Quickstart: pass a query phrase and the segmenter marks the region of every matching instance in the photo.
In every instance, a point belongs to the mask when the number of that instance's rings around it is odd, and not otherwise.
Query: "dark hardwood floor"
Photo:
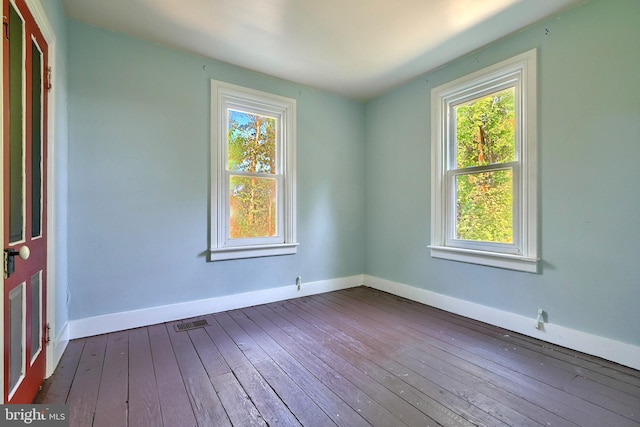
[[[72,426],[298,426],[515,426],[640,426],[640,372],[635,370],[367,288],[363,287],[199,317],[208,321],[208,326],[177,332],[173,322],[71,341],[54,375],[45,382],[36,403],[68,403]]]

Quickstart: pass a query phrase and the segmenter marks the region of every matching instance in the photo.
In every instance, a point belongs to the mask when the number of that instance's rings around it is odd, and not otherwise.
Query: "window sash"
[[[520,162],[508,162],[510,163],[495,164],[477,167],[464,168],[447,171],[445,178],[445,237],[444,246],[461,248],[479,251],[496,252],[510,254],[521,255],[522,228],[518,220],[521,210],[521,193],[518,189],[521,181]],[[474,175],[487,172],[497,172],[500,171],[512,171],[512,243],[492,242],[460,239],[456,237],[457,223],[456,219],[457,213],[457,201],[456,178],[463,175]]]
[[[225,131],[222,136],[224,140],[222,150],[223,148],[222,157],[224,166],[224,170],[229,171],[228,163],[229,157],[229,139],[228,137],[230,110],[271,118],[276,120],[276,134],[275,161],[276,165],[274,174],[284,174],[283,168],[284,160],[283,155],[285,150],[283,150],[285,134],[285,128],[282,123],[286,119],[285,112],[264,107],[260,108],[253,103],[249,103],[245,106],[236,100],[226,100],[223,102],[224,114],[224,125]],[[264,175],[273,175],[264,173]]]
[[[225,167],[224,177],[221,187],[224,206],[221,213],[219,237],[224,247],[233,247],[276,244],[285,242],[284,233],[283,183],[285,178],[283,172],[283,125],[283,111],[251,101],[236,99],[225,100],[223,104],[224,108],[224,122],[225,126],[222,163]],[[231,238],[231,189],[230,182],[232,176],[247,177],[255,177],[259,179],[276,179],[276,235],[271,237]],[[231,110],[236,111],[276,119],[275,173],[233,171],[229,169],[229,122]]]
[[[271,174],[238,172],[226,171],[224,183],[226,201],[222,219],[221,220],[223,226],[224,240],[224,246],[234,247],[239,246],[262,245],[285,243],[284,230],[284,223],[285,219],[283,194],[284,176]],[[231,230],[231,206],[230,199],[231,195],[230,184],[231,178],[235,176],[262,179],[271,179],[276,181],[276,235],[269,237],[237,238],[231,238],[230,234]]]
[[[445,99],[443,111],[446,111],[444,143],[445,151],[445,192],[444,196],[445,210],[445,231],[444,246],[451,247],[518,255],[522,254],[521,246],[522,242],[520,217],[521,203],[520,179],[523,120],[522,95],[522,80],[519,72],[513,70],[503,75],[495,76],[487,81],[456,92]],[[515,133],[514,161],[464,168],[457,168],[456,107],[485,97],[492,94],[514,87],[514,103]],[[460,239],[456,238],[456,177],[461,175],[504,170],[513,170],[512,199],[512,243],[491,242]]]
[[[460,106],[472,101],[481,99],[487,96],[513,87],[515,91],[514,98],[515,137],[514,158],[515,163],[521,161],[522,157],[523,126],[524,112],[522,106],[522,82],[519,76],[510,74],[501,78],[497,78],[479,88],[468,89],[462,93],[458,93],[443,100],[444,108],[442,110],[447,112],[445,119],[446,125],[445,124],[446,133],[444,136],[446,144],[446,170],[452,170],[457,169],[456,148],[456,114],[455,109]]]

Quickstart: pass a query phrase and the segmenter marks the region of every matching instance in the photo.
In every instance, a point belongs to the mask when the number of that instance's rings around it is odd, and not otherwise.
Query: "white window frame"
[[[293,254],[297,253],[296,230],[296,171],[295,167],[296,151],[296,100],[215,80],[211,80],[211,107],[212,113],[211,128],[211,214],[209,259],[213,261]],[[229,239],[229,183],[230,175],[244,175],[227,170],[228,132],[228,109],[244,111],[277,119],[276,164],[276,174],[263,176],[278,180],[277,203],[277,233],[275,237]]]
[[[431,242],[429,246],[432,257],[534,273],[538,271],[537,226],[537,119],[536,48],[519,55],[434,88],[431,93]],[[515,160],[512,162],[475,168],[474,172],[494,171],[509,168],[513,170],[513,244],[508,244],[460,240],[456,238],[455,231],[455,148],[455,116],[452,110],[457,106],[510,87],[515,87],[516,115],[516,135]]]

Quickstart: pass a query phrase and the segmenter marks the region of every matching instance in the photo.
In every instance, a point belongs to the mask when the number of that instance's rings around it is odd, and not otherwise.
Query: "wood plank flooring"
[[[367,288],[363,287],[198,317],[207,320],[209,326],[176,333],[174,322],[71,341],[54,375],[44,383],[36,403],[68,403],[72,426],[300,426],[564,426],[569,427],[640,426],[640,371],[628,368]]]

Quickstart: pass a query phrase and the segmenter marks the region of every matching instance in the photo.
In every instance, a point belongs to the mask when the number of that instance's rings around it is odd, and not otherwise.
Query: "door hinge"
[[[48,345],[50,344],[50,330],[51,328],[49,323],[47,323],[46,326],[45,340],[45,344]]]
[[[52,68],[50,65],[47,70],[47,90],[50,92],[52,89]]]
[[[7,41],[9,40],[9,24],[7,16],[4,16],[3,14],[3,22],[4,36]]]

